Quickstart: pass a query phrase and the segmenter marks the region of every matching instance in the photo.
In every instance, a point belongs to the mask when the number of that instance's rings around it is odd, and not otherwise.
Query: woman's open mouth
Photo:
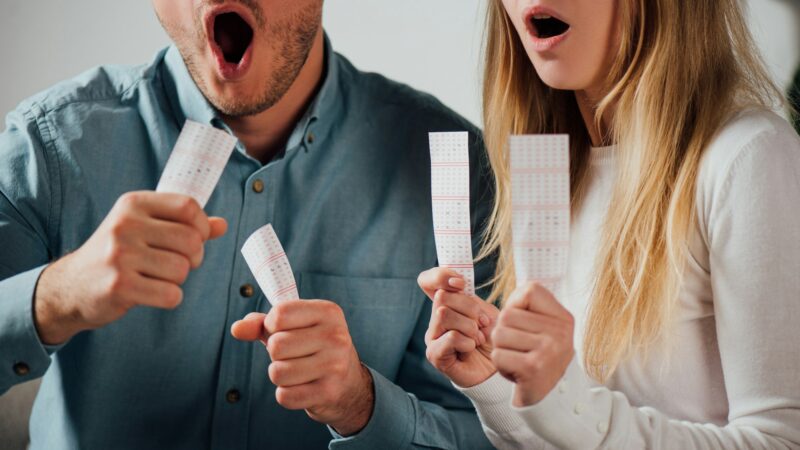
[[[530,35],[533,37],[534,45],[538,51],[546,51],[551,49],[565,38],[570,29],[570,25],[561,19],[555,16],[551,11],[547,11],[542,8],[534,7],[529,10],[525,15],[527,27]]]
[[[209,40],[209,45],[215,57],[219,73],[224,79],[233,80],[243,76],[250,64],[254,34],[254,30],[244,13],[227,8],[223,10],[217,10],[208,15],[206,22],[207,33]]]

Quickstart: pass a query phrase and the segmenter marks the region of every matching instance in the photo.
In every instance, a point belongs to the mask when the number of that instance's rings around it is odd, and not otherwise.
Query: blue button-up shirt
[[[425,359],[424,335],[432,308],[415,284],[417,273],[436,264],[430,202],[428,131],[469,130],[471,142],[473,206],[475,240],[491,206],[489,174],[477,129],[433,98],[376,75],[359,72],[326,42],[326,70],[320,91],[293,132],[285,151],[265,166],[250,156],[239,142],[205,211],[225,218],[230,226],[227,235],[206,245],[205,261],[184,283],[184,303],[175,311],[137,307],[116,323],[77,335],[61,347],[46,347],[39,341],[32,317],[32,299],[39,274],[48,263],[84,244],[122,193],[154,188],[186,118],[230,131],[196,87],[175,47],[160,52],[152,64],[141,67],[101,67],[25,101],[8,116],[0,149],[0,394],[19,382],[44,376],[31,419],[32,449],[146,449],[429,448],[475,448],[488,446],[471,405]],[[259,289],[253,297],[242,296],[240,286],[256,284],[239,251],[248,235],[266,223],[272,223],[294,268],[301,297],[333,300],[343,307],[356,350],[374,376],[375,402],[373,414],[364,431],[344,439],[299,411],[288,411],[277,404],[267,375],[268,357],[262,345],[237,341],[228,333],[232,323],[250,312],[270,309]],[[477,265],[477,278],[486,280],[492,272],[491,262]],[[259,193],[251,187],[258,179],[264,184]]]

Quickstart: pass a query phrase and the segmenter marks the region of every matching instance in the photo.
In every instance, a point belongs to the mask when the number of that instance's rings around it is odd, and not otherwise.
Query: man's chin
[[[265,96],[261,92],[261,98],[256,94],[245,92],[230,92],[223,95],[216,95],[204,93],[209,102],[215,108],[223,115],[229,117],[244,117],[256,115],[269,109],[276,103],[277,99],[273,99]]]

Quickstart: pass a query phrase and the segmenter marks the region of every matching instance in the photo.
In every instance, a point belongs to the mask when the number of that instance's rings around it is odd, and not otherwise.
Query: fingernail
[[[453,278],[449,278],[448,283],[451,287],[453,287],[460,288],[462,285],[462,281],[460,278],[452,277]]]
[[[491,323],[491,319],[485,314],[481,313],[479,317],[479,322],[483,328],[487,326]]]

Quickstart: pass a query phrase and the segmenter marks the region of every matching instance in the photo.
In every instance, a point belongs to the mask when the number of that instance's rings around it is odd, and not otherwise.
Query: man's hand
[[[362,365],[352,342],[343,312],[337,304],[323,300],[298,300],[279,303],[272,308],[268,314],[252,313],[232,325],[232,335],[238,339],[247,341],[262,340],[272,360],[268,372],[270,380],[277,386],[276,396],[277,402],[289,410],[304,409],[312,419],[331,426],[343,436],[355,434],[365,427],[371,417],[374,400],[372,378],[368,369]]]
[[[62,343],[82,330],[99,328],[120,318],[133,307],[140,306],[173,309],[181,303],[183,295],[181,286],[191,270],[199,267],[203,259],[204,243],[225,234],[227,223],[221,218],[209,218],[192,198],[176,194],[141,191],[122,195],[95,232],[79,249],[57,261],[44,270],[38,282],[34,299],[35,323],[41,339],[46,344]]]
[[[455,272],[445,268],[434,268],[419,274],[418,284],[433,302],[432,314],[425,340],[427,347],[426,356],[433,366],[461,387],[471,387],[484,381],[497,371],[490,358],[492,349],[491,332],[498,315],[497,308],[476,296],[463,294],[464,280]]]
[[[558,381],[564,374],[574,354],[573,340],[574,326],[573,316],[557,301],[550,291],[536,283],[531,283],[515,290],[499,317],[497,326],[491,334],[495,347],[491,354],[493,362],[504,377],[516,383],[513,404],[519,407],[531,405],[539,402],[554,388]]]

